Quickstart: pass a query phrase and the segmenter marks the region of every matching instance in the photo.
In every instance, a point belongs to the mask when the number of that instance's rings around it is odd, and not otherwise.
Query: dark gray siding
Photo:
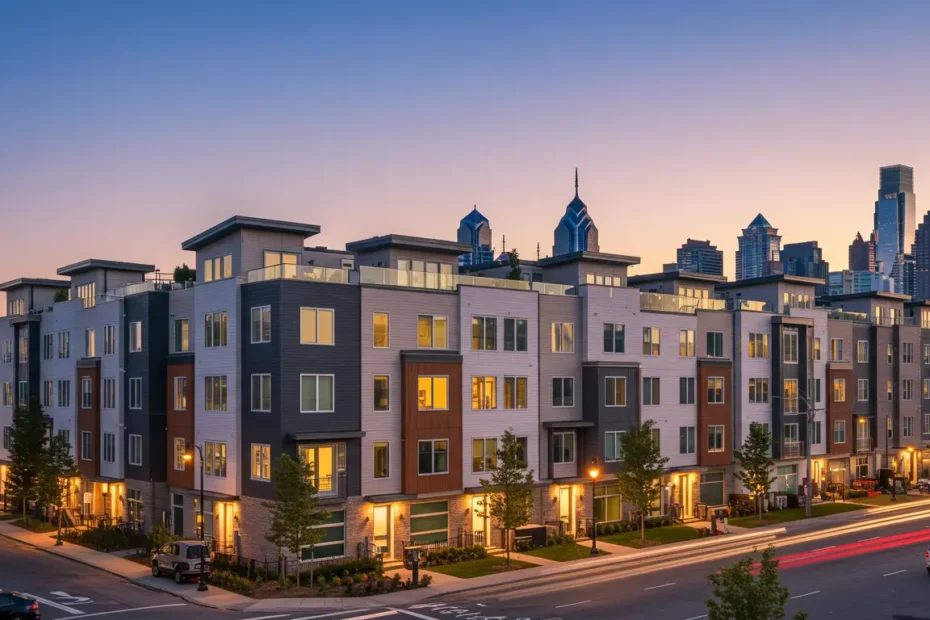
[[[806,400],[813,401],[815,394],[809,394],[807,382],[810,351],[808,344],[808,338],[812,328],[803,324],[774,323],[773,328],[772,351],[772,373],[773,385],[770,389],[770,393],[777,398],[772,398],[772,432],[773,458],[778,459],[782,458],[782,443],[784,436],[784,424],[797,423],[799,440],[804,443],[806,450],[807,435]],[[793,328],[798,329],[798,363],[784,363],[783,355],[784,331]],[[785,379],[798,379],[798,390],[799,396],[798,413],[785,413],[784,384]],[[830,353],[829,346],[821,353],[829,358]],[[823,391],[828,386],[822,386]]]
[[[603,472],[610,474],[618,472],[621,464],[617,462],[605,463],[605,433],[612,431],[629,431],[639,423],[640,414],[639,365],[617,365],[590,363],[583,366],[582,375],[583,379],[582,390],[584,420],[594,422],[596,426],[585,431],[584,438],[584,455],[589,460],[595,455],[603,465]],[[626,381],[626,407],[606,407],[606,377],[624,377]]]
[[[930,379],[930,365],[924,362],[923,351],[924,347],[930,347],[930,329],[921,329],[920,350],[916,355],[921,366],[921,375],[922,381]],[[925,414],[930,414],[930,399],[921,398],[921,425],[922,439],[926,439],[930,432],[930,428],[923,420]],[[922,393],[922,385],[921,387],[921,395]]]

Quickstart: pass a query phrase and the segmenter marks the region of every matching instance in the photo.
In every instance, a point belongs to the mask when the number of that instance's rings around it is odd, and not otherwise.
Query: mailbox
[[[419,562],[420,546],[412,546],[405,548],[404,559],[404,568],[408,570],[414,570],[415,565],[417,567]]]

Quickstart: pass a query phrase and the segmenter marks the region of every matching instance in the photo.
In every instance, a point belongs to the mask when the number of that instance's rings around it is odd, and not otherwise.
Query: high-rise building
[[[457,235],[458,242],[472,246],[471,252],[462,255],[459,259],[460,266],[468,266],[488,263],[493,261],[492,232],[488,219],[479,212],[475,206],[472,211],[461,220]]]
[[[817,240],[797,243],[787,244],[782,248],[780,256],[784,266],[784,274],[793,275],[824,280],[824,284],[816,286],[816,295],[821,296],[827,294],[827,282],[829,271],[829,263],[823,260],[822,250],[818,245]]]
[[[916,197],[914,193],[914,177],[913,168],[901,165],[880,168],[880,187],[875,205],[874,228],[877,234],[876,245],[876,260],[882,261],[884,273],[889,277],[898,260],[898,256],[909,253],[914,242],[916,223]],[[899,291],[904,289],[904,269],[897,269]]]
[[[828,291],[830,296],[839,295],[858,294],[872,292],[896,292],[894,281],[878,272],[865,270],[853,271],[849,270],[830,272],[828,276]]]
[[[598,237],[598,231],[592,219],[588,213],[586,204],[579,198],[578,189],[578,171],[576,167],[575,176],[575,196],[566,208],[566,211],[554,232],[553,256],[581,251],[599,252]]]
[[[723,276],[723,252],[708,241],[689,239],[677,251],[677,270],[720,276]]]
[[[915,262],[914,290],[913,295],[916,299],[925,300],[930,299],[930,211],[924,216],[916,231],[913,251]]]
[[[849,252],[848,269],[851,271],[876,271],[876,236],[873,230],[867,242],[858,231],[856,237],[849,247]]]
[[[736,279],[740,280],[771,275],[784,272],[780,261],[780,249],[781,239],[776,228],[773,228],[760,212],[738,238],[738,249],[736,253]]]

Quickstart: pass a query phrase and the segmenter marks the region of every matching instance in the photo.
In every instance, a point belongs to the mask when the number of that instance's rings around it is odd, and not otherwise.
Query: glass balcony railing
[[[349,284],[349,270],[305,265],[282,264],[253,270],[248,273],[248,283],[252,283],[283,279],[344,284]]]
[[[360,284],[403,287],[421,289],[455,291],[460,285],[523,291],[536,291],[541,294],[558,295],[573,295],[573,287],[549,283],[531,283],[527,281],[480,277],[475,276],[409,271],[377,267],[359,266]]]
[[[864,322],[870,322],[869,314],[864,313],[850,312],[844,311],[841,309],[835,309],[830,311],[829,315],[829,319]]]
[[[640,310],[645,311],[650,311],[689,314],[693,314],[698,310],[714,310],[719,311],[726,310],[726,300],[722,299],[698,298],[666,294],[646,292],[640,292]]]
[[[871,437],[857,437],[855,442],[856,452],[870,452],[873,448],[873,441]]]
[[[192,287],[194,283],[190,282],[179,283],[166,280],[147,280],[141,282],[130,284],[120,288],[108,290],[103,297],[106,299],[118,299],[133,295],[147,292],[180,290]]]
[[[734,310],[760,312],[772,312],[772,306],[765,302],[755,300],[739,299],[730,298],[726,300],[728,310]]]
[[[783,443],[782,458],[800,458],[805,456],[804,446],[804,442],[798,441],[784,441]]]

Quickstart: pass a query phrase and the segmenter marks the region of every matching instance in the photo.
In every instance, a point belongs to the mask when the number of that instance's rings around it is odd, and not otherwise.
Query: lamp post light
[[[592,539],[591,556],[597,556],[598,554],[596,536],[596,528],[597,524],[596,517],[596,512],[594,508],[596,492],[596,484],[599,473],[599,467],[596,457],[591,462],[588,473],[592,480]]]
[[[200,492],[200,503],[199,507],[200,517],[200,532],[201,544],[200,573],[198,591],[204,592],[208,590],[205,577],[205,563],[206,559],[204,552],[206,547],[205,542],[204,502],[204,473],[205,465],[203,456],[203,452],[200,446],[194,444],[192,447],[197,449],[200,456],[201,463]],[[192,451],[185,454],[183,458],[185,462],[193,461],[193,453]]]

